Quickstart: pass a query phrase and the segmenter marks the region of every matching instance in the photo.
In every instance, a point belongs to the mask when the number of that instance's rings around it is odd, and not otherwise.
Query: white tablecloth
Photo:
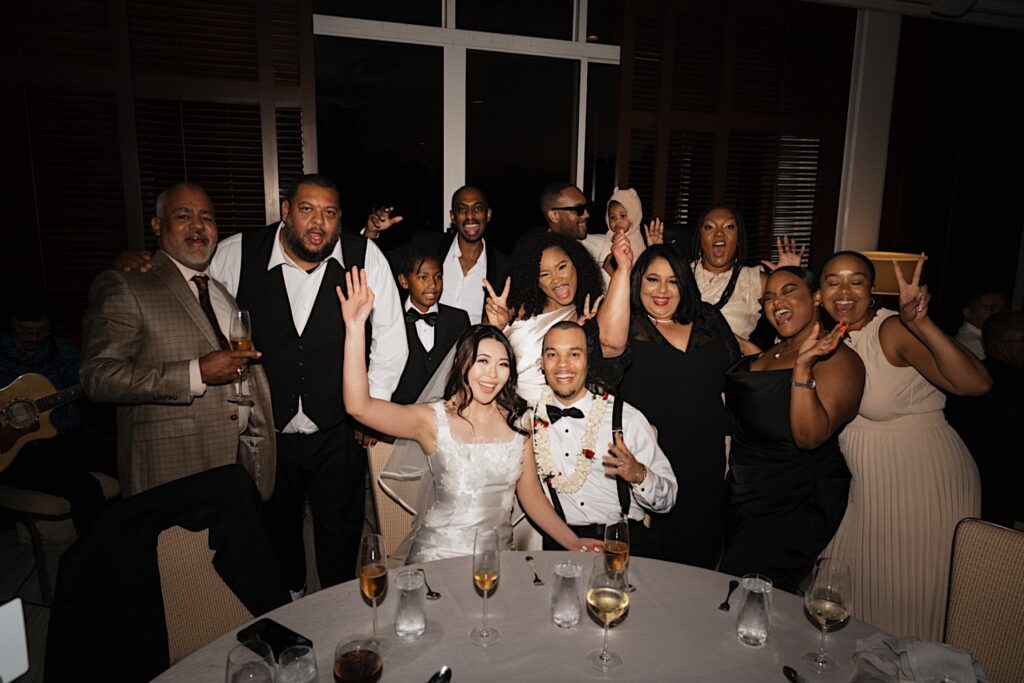
[[[557,561],[570,557],[584,564],[584,589],[594,555],[562,552],[534,552],[538,572],[547,585],[536,587],[522,551],[502,553],[500,585],[488,600],[488,623],[501,630],[502,640],[484,649],[469,642],[468,631],[480,625],[482,600],[472,584],[471,556],[424,564],[429,585],[444,596],[438,601],[427,601],[428,629],[421,640],[406,642],[394,637],[393,620],[397,599],[391,589],[379,607],[381,631],[394,643],[385,657],[382,682],[423,683],[444,663],[453,669],[453,682],[620,680],[654,682],[782,683],[782,665],[797,667],[810,682],[847,682],[855,642],[877,630],[856,620],[827,637],[827,651],[843,664],[841,672],[819,676],[804,669],[799,656],[818,647],[819,631],[805,618],[800,597],[776,590],[773,594],[772,632],[765,647],[757,649],[742,645],[735,636],[735,620],[742,596],[742,587],[733,594],[731,612],[716,609],[727,593],[728,575],[683,565],[631,557],[629,579],[636,586],[626,621],[610,630],[609,647],[623,656],[623,667],[603,675],[586,661],[587,652],[601,646],[602,629],[585,614],[575,630],[558,629],[549,618],[553,567]],[[322,682],[334,681],[331,672],[334,649],[339,642],[371,631],[371,610],[353,581],[321,591],[265,615],[313,640]],[[237,641],[233,631],[166,670],[156,681],[223,682],[226,654]]]

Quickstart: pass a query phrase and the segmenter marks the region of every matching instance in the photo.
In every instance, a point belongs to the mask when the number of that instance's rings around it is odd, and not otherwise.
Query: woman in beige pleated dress
[[[850,564],[854,586],[854,615],[895,635],[941,640],[953,533],[958,520],[980,514],[980,486],[976,466],[964,443],[944,419],[945,392],[961,395],[982,395],[989,390],[992,381],[981,363],[965,348],[941,331],[928,316],[928,287],[918,285],[925,258],[923,254],[910,284],[896,271],[900,289],[899,311],[876,310],[871,294],[875,271],[869,260],[857,252],[840,252],[831,257],[822,269],[821,286],[823,307],[835,320],[849,323],[849,344],[862,358],[866,371],[866,385],[858,414],[840,436],[840,445],[853,477],[848,507],[839,531],[823,555],[841,559]]]

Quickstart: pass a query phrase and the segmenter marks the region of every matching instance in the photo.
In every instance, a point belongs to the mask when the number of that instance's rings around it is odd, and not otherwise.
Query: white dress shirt
[[[959,329],[955,337],[956,340],[965,346],[980,360],[985,360],[985,355],[982,340],[982,331],[971,323],[965,321]]]
[[[476,262],[468,273],[464,274],[459,260],[462,256],[458,237],[456,236],[442,265],[444,282],[444,288],[440,299],[440,303],[465,310],[469,316],[471,324],[481,324],[485,294],[483,282],[487,271],[486,246],[482,239],[483,248]],[[490,283],[499,294],[505,283]]]
[[[434,346],[435,336],[435,327],[428,324],[423,320],[417,320],[414,326],[421,344],[426,352],[430,352]],[[413,311],[420,313],[422,312],[413,305],[411,298],[406,301],[405,311]],[[438,305],[434,303],[425,313],[438,313],[439,309]]]
[[[211,304],[221,331],[225,338],[229,338],[230,320],[234,308],[218,288],[209,286],[208,291],[210,295]],[[199,359],[192,359],[189,364],[190,392],[195,398],[205,394],[207,386],[202,379],[199,364]],[[179,262],[166,252],[163,253],[178,268],[194,296],[199,300],[199,294],[197,284],[191,279],[197,275],[202,275],[210,277],[208,270],[196,271]],[[244,431],[247,426],[250,411],[250,407],[239,403],[239,432]],[[243,394],[248,390],[248,381],[242,381],[242,388]]]
[[[675,503],[678,485],[670,463],[658,445],[651,426],[642,413],[627,403],[623,406],[623,442],[637,460],[647,468],[647,475],[642,482],[630,485],[633,501],[628,515],[630,519],[642,520],[647,512],[667,512]],[[610,514],[620,512],[616,478],[606,475],[602,463],[602,457],[608,454],[608,444],[613,442],[612,436],[613,396],[607,403],[594,449],[596,453],[588,477],[576,493],[557,493],[569,525],[605,524]],[[584,419],[564,417],[547,427],[552,464],[567,476],[572,474],[585,435],[586,419],[595,397],[589,393],[572,405],[584,412]],[[546,494],[551,495],[546,485],[542,484]],[[556,398],[561,407],[568,407]]]
[[[375,295],[374,305],[370,317],[372,332],[368,373],[371,397],[388,400],[398,384],[408,356],[408,348],[404,325],[403,310],[388,262],[378,246],[367,240],[364,264],[368,285]],[[281,266],[296,331],[301,334],[307,322],[321,285],[327,265],[327,258],[308,273],[290,259],[282,248],[280,242],[282,223],[275,236],[267,270]],[[242,249],[242,234],[235,234],[221,241],[208,270],[233,294],[237,294],[241,271]],[[304,414],[300,397],[297,413],[282,431],[286,433],[312,433],[318,431],[317,425]],[[344,267],[340,240],[328,258],[332,258]]]

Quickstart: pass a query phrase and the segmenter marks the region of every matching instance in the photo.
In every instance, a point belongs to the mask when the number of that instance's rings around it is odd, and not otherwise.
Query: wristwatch
[[[816,380],[812,377],[805,382],[795,380],[791,380],[791,386],[808,389],[814,389],[816,386]]]

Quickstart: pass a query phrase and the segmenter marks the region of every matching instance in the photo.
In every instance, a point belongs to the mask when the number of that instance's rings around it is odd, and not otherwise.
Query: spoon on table
[[[783,672],[786,678],[792,683],[807,683],[807,680],[793,668],[789,666],[783,666]]]
[[[417,571],[423,576],[424,580],[424,584],[427,590],[426,594],[426,598],[430,600],[439,600],[442,596],[439,592],[432,590],[427,582],[424,569],[418,567]]]
[[[444,665],[429,679],[427,683],[448,683],[451,679],[451,668],[446,665]]]
[[[525,558],[526,561],[534,575],[533,585],[537,586],[541,586],[545,585],[543,580],[537,575],[535,565],[535,558],[528,554]]]
[[[732,594],[739,584],[738,580],[733,579],[729,581],[727,597],[718,607],[719,610],[726,611],[730,611],[730,605],[729,600]]]

